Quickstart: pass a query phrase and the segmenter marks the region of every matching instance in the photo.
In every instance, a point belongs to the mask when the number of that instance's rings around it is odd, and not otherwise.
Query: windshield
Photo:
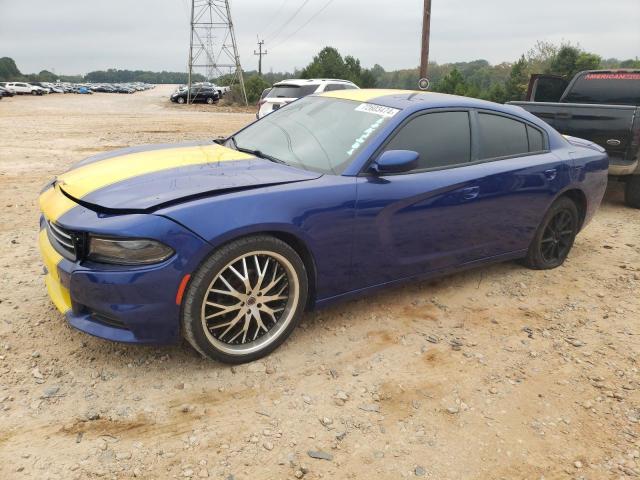
[[[354,158],[368,142],[399,110],[391,108],[339,99],[319,97],[308,97],[294,102],[251,125],[234,136],[235,146],[239,149],[255,151],[289,165],[307,170],[338,175],[342,173]]]

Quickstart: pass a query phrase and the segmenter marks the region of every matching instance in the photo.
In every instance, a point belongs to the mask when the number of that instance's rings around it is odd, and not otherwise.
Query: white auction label
[[[389,118],[394,116],[401,110],[397,109],[368,103],[364,103],[360,105],[354,110],[361,112],[369,113],[378,115]]]

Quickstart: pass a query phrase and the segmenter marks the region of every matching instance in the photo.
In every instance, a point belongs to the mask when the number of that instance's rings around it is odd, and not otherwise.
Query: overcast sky
[[[22,72],[31,73],[46,69],[65,74],[85,73],[95,69],[117,68],[183,71],[186,67],[189,32],[188,21],[190,0],[66,0],[55,2],[48,0],[0,0],[0,55],[14,58]],[[493,63],[512,61],[540,40],[573,42],[604,57],[630,58],[640,55],[640,0],[433,0],[432,15],[431,59],[440,63],[484,58]],[[284,28],[280,28],[306,0],[230,0],[244,70],[257,69],[257,58],[253,55],[257,34],[265,38],[268,55],[264,61],[264,70],[286,71],[305,66],[316,52],[326,45],[336,46],[342,53],[357,56],[366,68],[378,63],[388,69],[409,68],[418,65],[422,0],[334,0],[304,28],[299,28],[327,4],[327,0],[307,0],[303,8]]]

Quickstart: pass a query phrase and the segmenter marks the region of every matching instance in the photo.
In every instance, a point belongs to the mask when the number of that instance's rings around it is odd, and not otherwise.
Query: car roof
[[[324,97],[341,99],[384,106],[412,112],[432,108],[471,108],[491,110],[517,116],[539,124],[539,119],[517,106],[500,104],[474,98],[427,91],[399,90],[395,89],[360,89],[356,90],[341,90],[322,93],[313,95]]]
[[[353,84],[353,82],[347,80],[337,79],[292,79],[282,80],[274,84],[273,87],[288,85],[302,86],[307,85],[318,85],[322,83],[336,83]]]

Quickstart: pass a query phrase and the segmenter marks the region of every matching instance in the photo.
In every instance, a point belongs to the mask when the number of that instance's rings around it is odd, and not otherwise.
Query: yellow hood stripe
[[[321,96],[325,97],[342,99],[363,102],[370,102],[378,98],[386,96],[402,94],[426,93],[423,92],[407,90],[387,89],[351,89],[349,90],[341,90],[333,91],[321,94]]]
[[[254,157],[247,154],[218,145],[172,148],[133,153],[97,161],[66,172],[58,177],[58,182],[67,193],[76,198],[80,199],[97,190],[116,183],[139,176],[166,170],[188,166],[237,160],[246,160]],[[39,198],[40,207],[46,218],[55,221],[77,204],[64,195],[57,186],[46,191]]]
[[[39,203],[40,209],[46,218],[52,221],[56,221],[65,213],[78,204],[74,202],[61,192],[58,186],[56,186],[48,189],[41,194],[39,198]]]

